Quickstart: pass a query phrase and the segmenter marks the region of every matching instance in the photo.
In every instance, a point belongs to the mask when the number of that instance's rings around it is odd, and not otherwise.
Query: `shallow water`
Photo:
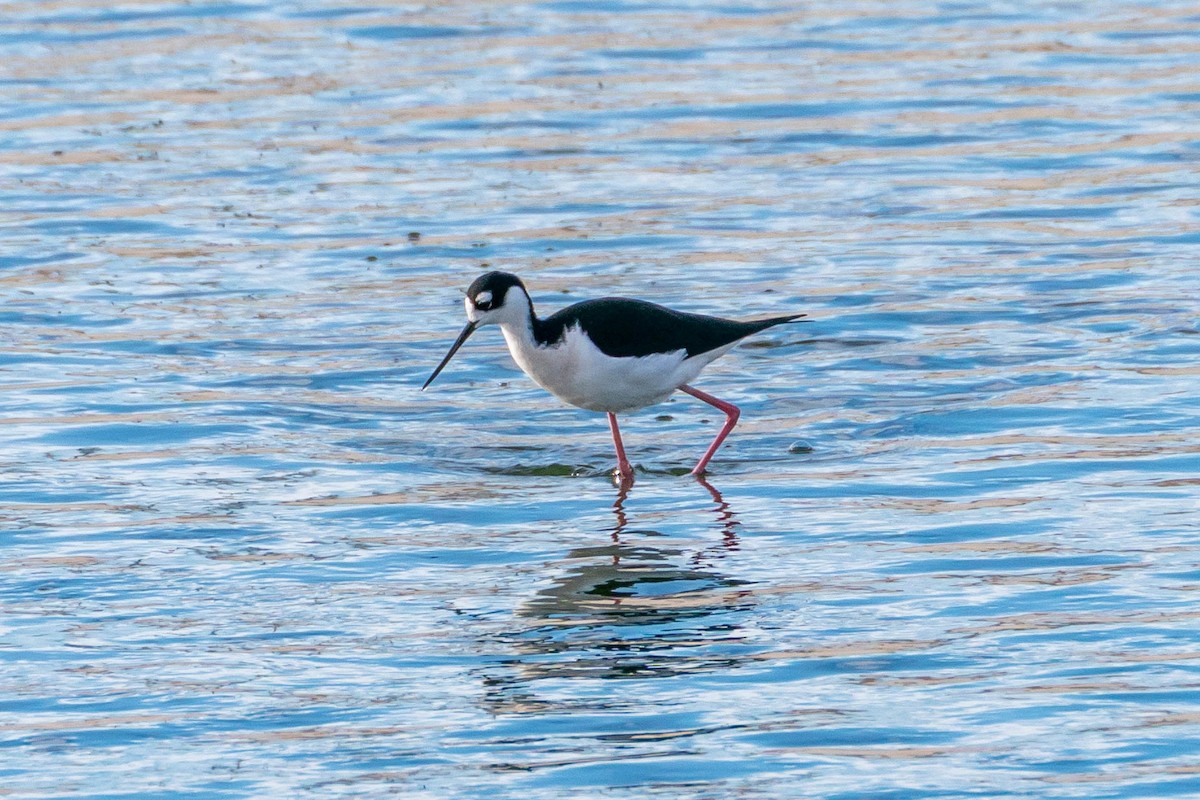
[[[23,797],[822,797],[1161,797],[1200,794],[1200,357],[1197,199],[1200,15],[1193,4],[826,4],[649,2],[342,6],[334,2],[94,3],[0,3],[4,99],[0,120],[0,314],[8,344],[1,358],[0,795]],[[495,331],[480,332],[427,393],[416,391],[462,325],[460,289],[486,267],[521,272],[542,309],[615,292],[731,317],[805,310],[810,322],[761,336],[712,365],[698,385],[743,407],[743,419],[702,483],[684,476],[720,420],[686,396],[626,419],[623,429],[639,481],[624,495],[610,485],[611,446],[603,416],[562,407],[516,372]]]

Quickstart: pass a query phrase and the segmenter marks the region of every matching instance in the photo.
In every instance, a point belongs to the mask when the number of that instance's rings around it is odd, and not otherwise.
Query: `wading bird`
[[[542,319],[537,316],[523,282],[513,274],[495,271],[480,276],[466,289],[465,308],[468,321],[452,347],[421,388],[427,388],[476,329],[489,324],[499,325],[516,364],[535,382],[565,402],[578,407],[607,413],[618,460],[616,475],[622,483],[632,482],[634,473],[623,446],[616,415],[662,402],[676,391],[682,391],[717,408],[726,415],[726,422],[690,474],[700,476],[741,415],[737,407],[690,386],[702,369],[746,337],[805,315],[794,314],[751,321],[739,321],[676,311],[640,299],[606,298],[579,302]]]

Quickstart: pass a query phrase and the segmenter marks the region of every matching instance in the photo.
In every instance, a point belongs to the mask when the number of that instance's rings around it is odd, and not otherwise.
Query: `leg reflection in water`
[[[737,530],[741,524],[731,506],[718,489],[701,475],[695,479],[709,494],[716,505],[713,511],[720,525],[722,533],[722,549],[733,551],[739,548]],[[612,509],[617,522],[612,531],[612,542],[620,544],[620,535],[628,529],[629,521],[625,506],[630,494],[631,485],[620,485]]]

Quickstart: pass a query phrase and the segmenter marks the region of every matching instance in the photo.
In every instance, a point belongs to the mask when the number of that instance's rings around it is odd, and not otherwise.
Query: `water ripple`
[[[8,343],[0,362],[0,699],[1,793],[15,796],[410,797],[1144,797],[1200,794],[1197,608],[1200,446],[1195,187],[1198,17],[1175,2],[1011,7],[582,2],[411,7],[282,2],[190,4],[165,0],[107,9],[62,1],[3,5],[0,28],[8,102],[0,115],[0,313]],[[806,311],[805,327],[767,333],[710,367],[703,384],[745,411],[706,483],[683,477],[718,421],[679,398],[622,423],[639,482],[626,494],[610,487],[611,447],[602,418],[560,406],[515,371],[498,337],[480,334],[429,392],[416,391],[461,324],[460,288],[486,267],[520,271],[544,310],[603,294],[645,295],[682,308],[733,316]]]

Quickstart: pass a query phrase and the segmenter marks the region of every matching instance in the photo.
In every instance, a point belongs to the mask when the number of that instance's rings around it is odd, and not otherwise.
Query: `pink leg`
[[[740,410],[735,406],[689,386],[683,385],[678,388],[684,392],[717,408],[727,415],[726,422],[694,469],[690,473],[695,476],[699,476],[705,473],[707,465],[725,439],[735,426],[740,416]]]
[[[616,417],[613,413],[609,412],[608,417],[611,430],[618,459],[618,468],[617,472],[622,483],[632,483],[634,476],[633,468],[627,459],[619,431]]]

